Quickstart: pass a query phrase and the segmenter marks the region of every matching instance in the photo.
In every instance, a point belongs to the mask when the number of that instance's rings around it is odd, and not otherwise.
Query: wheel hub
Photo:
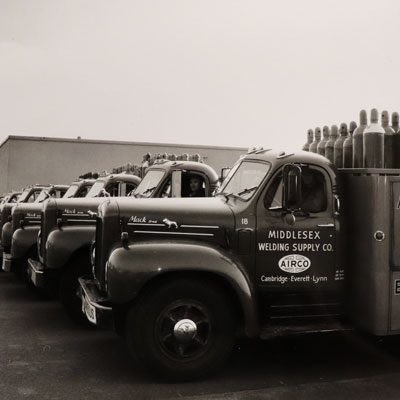
[[[176,322],[176,323],[173,330],[175,338],[179,341],[182,342],[189,342],[196,336],[197,330],[197,326],[195,322],[190,319],[183,319]]]

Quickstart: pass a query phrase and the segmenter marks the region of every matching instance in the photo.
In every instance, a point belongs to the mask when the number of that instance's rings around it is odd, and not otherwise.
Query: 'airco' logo
[[[306,257],[302,255],[296,254],[291,254],[293,255],[288,255],[281,258],[278,263],[279,268],[283,271],[289,273],[300,273],[306,271],[311,265],[311,261]]]

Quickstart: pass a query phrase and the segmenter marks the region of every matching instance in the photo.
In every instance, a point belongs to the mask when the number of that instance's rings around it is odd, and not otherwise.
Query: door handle
[[[328,223],[326,224],[319,224],[316,226],[321,227],[334,227],[334,224],[332,223]]]

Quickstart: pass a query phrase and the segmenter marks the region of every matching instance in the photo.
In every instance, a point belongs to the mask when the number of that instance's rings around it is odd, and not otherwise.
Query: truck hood
[[[24,220],[25,223],[32,224],[40,224],[41,216],[41,212],[43,208],[43,203],[18,203],[12,211],[12,230],[13,232],[20,227],[20,221]]]
[[[120,217],[125,219],[129,225],[145,228],[163,227],[170,229],[174,229],[209,228],[234,229],[234,219],[232,211],[222,198],[154,198],[150,199],[119,199],[117,203],[119,209]]]
[[[97,212],[98,206],[110,198],[102,197],[96,197],[94,198],[79,198],[63,199],[53,200],[54,204],[56,207],[59,213],[61,213],[63,217],[74,216],[78,215],[85,216],[83,215],[89,216],[88,211]]]

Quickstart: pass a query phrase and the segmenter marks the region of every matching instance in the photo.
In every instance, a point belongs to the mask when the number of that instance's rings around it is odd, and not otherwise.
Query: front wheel
[[[151,370],[164,377],[176,380],[186,380],[200,377],[210,373],[220,367],[229,355],[234,343],[236,329],[234,315],[229,297],[220,287],[209,281],[186,279],[180,279],[169,282],[165,282],[152,290],[148,290],[135,306],[131,308],[127,315],[125,335],[130,352]]]

